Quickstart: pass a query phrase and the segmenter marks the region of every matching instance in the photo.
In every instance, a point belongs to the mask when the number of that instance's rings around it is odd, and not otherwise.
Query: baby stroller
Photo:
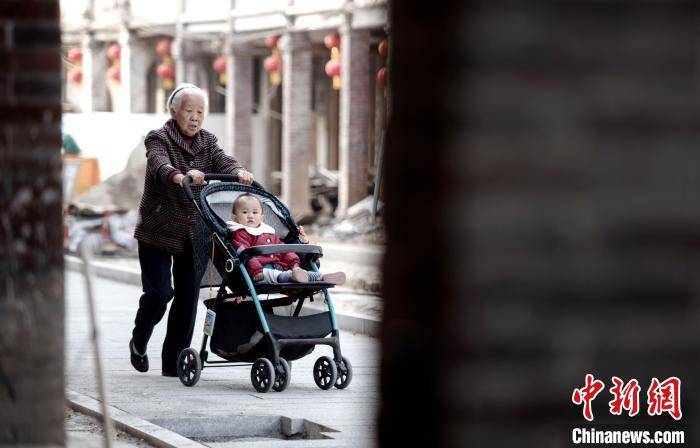
[[[319,389],[328,390],[334,386],[339,389],[347,388],[352,378],[352,367],[348,359],[341,354],[338,328],[331,298],[328,289],[334,284],[322,282],[298,283],[253,283],[245,267],[246,261],[254,256],[295,251],[299,255],[302,269],[318,271],[318,260],[322,255],[321,247],[302,242],[299,228],[284,204],[258,184],[246,185],[234,182],[238,179],[234,175],[212,174],[204,176],[210,182],[201,191],[197,202],[190,186],[191,178],[185,177],[182,184],[188,200],[192,201],[200,217],[199,228],[212,237],[207,243],[212,257],[205,261],[207,271],[202,278],[202,287],[215,285],[218,289],[215,297],[205,301],[207,312],[201,349],[187,348],[180,353],[177,364],[177,373],[184,386],[195,386],[204,368],[239,365],[252,362],[251,381],[256,391],[267,392],[271,389],[280,392],[286,389],[291,379],[291,361],[301,358],[312,352],[317,344],[330,345],[333,350],[333,358],[326,356],[319,357],[313,367],[313,378]],[[264,222],[275,229],[277,236],[287,244],[251,247],[237,254],[231,243],[225,221],[230,219],[232,204],[239,195],[245,193],[253,194],[261,201],[264,211]],[[304,302],[318,292],[323,292],[329,311],[308,315],[300,315]],[[210,338],[210,351],[224,360],[208,360],[207,342]],[[289,316],[274,312],[287,306]],[[208,251],[195,248],[195,252],[204,253]],[[260,295],[267,295],[268,299],[261,300]]]

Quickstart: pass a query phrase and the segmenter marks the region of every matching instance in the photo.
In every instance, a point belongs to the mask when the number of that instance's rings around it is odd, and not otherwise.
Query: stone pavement
[[[291,383],[287,391],[262,394],[255,391],[250,382],[250,367],[208,368],[203,371],[199,383],[191,388],[183,386],[178,379],[160,376],[160,349],[164,335],[166,322],[162,321],[156,328],[149,346],[151,370],[145,374],[137,372],[130,366],[127,347],[140,292],[137,286],[94,277],[93,286],[101,328],[103,359],[111,405],[125,412],[194,438],[200,437],[199,442],[212,447],[373,447],[375,439],[379,365],[377,340],[369,337],[341,331],[341,345],[344,353],[353,363],[353,381],[348,389],[323,391],[315,385],[311,373],[314,361],[321,355],[332,355],[329,347],[319,346],[309,356],[293,362]],[[94,371],[84,280],[81,273],[66,271],[66,389],[98,399]],[[310,433],[330,438],[313,440],[286,440],[269,435],[264,429],[285,424],[298,425],[303,423],[304,418]],[[200,304],[192,346],[199,347],[201,342],[204,306]],[[235,439],[202,435],[211,430],[214,435],[238,431]],[[293,420],[278,420],[279,415]]]

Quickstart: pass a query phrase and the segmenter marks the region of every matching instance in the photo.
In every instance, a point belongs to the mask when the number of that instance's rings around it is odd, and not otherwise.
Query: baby
[[[227,226],[232,231],[231,240],[238,254],[248,248],[254,246],[284,244],[276,235],[274,229],[263,222],[263,211],[261,202],[253,195],[244,192],[234,202],[232,210],[232,221],[227,221]],[[346,277],[343,272],[325,273],[307,271],[299,267],[300,260],[298,255],[291,252],[254,256],[246,264],[249,273],[256,282],[264,281],[271,283],[302,282],[315,282],[322,281],[339,285],[345,283]]]

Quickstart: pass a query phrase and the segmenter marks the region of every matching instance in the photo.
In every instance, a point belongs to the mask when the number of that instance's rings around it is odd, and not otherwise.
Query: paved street
[[[101,328],[102,349],[111,405],[131,414],[162,425],[187,436],[188,428],[195,424],[202,426],[202,421],[220,425],[244,425],[254,427],[256,419],[241,423],[241,416],[261,416],[259,422],[269,421],[271,416],[282,416],[310,421],[338,431],[325,433],[329,440],[286,440],[256,437],[225,440],[199,441],[213,447],[240,446],[271,447],[374,447],[375,423],[378,399],[378,345],[376,340],[366,336],[340,333],[343,352],[353,363],[353,380],[349,389],[322,391],[316,386],[311,375],[312,365],[319,355],[332,355],[329,347],[321,346],[308,356],[293,363],[291,384],[285,392],[257,393],[250,384],[250,367],[215,368],[205,369],[198,384],[191,388],[184,387],[177,378],[165,378],[160,375],[160,350],[165,331],[165,319],[157,326],[149,346],[150,371],[144,374],[136,372],[130,365],[127,347],[140,292],[138,287],[95,277],[93,285]],[[78,273],[66,270],[66,388],[98,399],[94,373],[84,278]],[[200,345],[205,307],[200,304],[193,343],[196,348]]]

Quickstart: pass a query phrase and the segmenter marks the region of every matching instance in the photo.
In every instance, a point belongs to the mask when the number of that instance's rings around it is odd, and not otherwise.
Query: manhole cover
[[[333,429],[305,419],[280,416],[244,416],[240,415],[226,416],[219,415],[210,417],[197,417],[154,419],[150,422],[204,444],[216,444],[243,439],[280,439],[284,440],[305,439],[311,440],[318,439],[331,439],[325,432],[338,432]]]

